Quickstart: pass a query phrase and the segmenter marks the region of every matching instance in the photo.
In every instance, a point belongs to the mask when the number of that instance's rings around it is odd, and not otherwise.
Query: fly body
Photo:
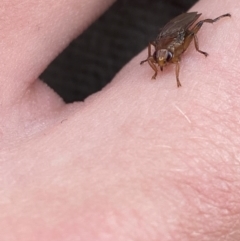
[[[196,12],[191,12],[189,13],[184,13],[178,16],[173,19],[162,28],[159,34],[155,40],[149,43],[148,48],[148,58],[140,62],[140,64],[147,62],[154,71],[154,76],[153,74],[152,79],[156,78],[158,71],[158,66],[162,70],[168,63],[172,63],[176,65],[176,74],[177,86],[180,87],[181,85],[179,78],[180,64],[180,57],[186,50],[192,41],[194,39],[194,44],[197,51],[206,56],[209,54],[199,49],[198,39],[196,34],[200,29],[204,23],[213,23],[224,17],[228,17],[232,16],[228,13],[220,16],[214,19],[208,19],[202,20],[198,22],[193,26],[194,22],[199,18],[201,14]],[[154,50],[152,54],[152,46]]]

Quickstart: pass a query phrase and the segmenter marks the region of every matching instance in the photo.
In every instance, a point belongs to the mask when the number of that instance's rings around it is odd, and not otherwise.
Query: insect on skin
[[[158,71],[158,65],[162,72],[163,67],[169,63],[174,63],[176,66],[176,74],[177,86],[180,87],[181,85],[179,78],[180,66],[180,57],[186,50],[189,46],[193,39],[195,46],[196,50],[207,57],[208,53],[204,52],[199,49],[199,45],[197,35],[196,35],[204,23],[213,23],[224,17],[230,17],[232,16],[228,13],[220,16],[214,19],[208,19],[202,20],[198,22],[191,28],[194,22],[200,17],[201,13],[193,12],[188,13],[184,13],[178,16],[173,19],[162,28],[160,32],[155,41],[149,43],[148,48],[148,58],[140,63],[141,64],[147,61],[150,66],[155,72],[151,79],[156,79]],[[152,53],[151,47],[153,45],[154,49],[153,55]]]

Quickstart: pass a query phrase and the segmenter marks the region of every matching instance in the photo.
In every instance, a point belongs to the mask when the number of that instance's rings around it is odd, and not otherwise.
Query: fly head
[[[169,62],[170,62],[173,56],[173,55],[169,50],[165,49],[161,49],[156,51],[155,50],[154,57],[154,58],[156,62],[159,66],[162,72],[164,66]]]

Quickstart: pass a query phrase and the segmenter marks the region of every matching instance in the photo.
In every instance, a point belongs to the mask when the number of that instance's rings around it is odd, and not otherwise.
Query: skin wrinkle
[[[194,147],[195,153],[198,149],[200,153],[198,157],[198,158],[204,162],[206,162],[210,161],[216,163],[220,161],[227,163],[235,156],[227,151],[228,146],[231,146],[231,142],[230,144],[228,140],[227,143],[229,144],[223,143],[216,143],[214,138],[212,138],[212,140],[208,138],[207,140],[205,139],[199,139],[198,137],[197,142],[197,144],[190,146]],[[190,156],[189,160],[190,158],[191,160],[191,156],[195,156],[194,153],[191,148],[189,149],[185,149],[181,150],[181,152],[186,153],[187,156]],[[209,147],[211,147],[211,152],[204,150],[208,150]],[[218,138],[218,136],[215,137]],[[196,138],[195,141],[196,143]]]
[[[198,235],[210,237],[219,237],[221,233],[219,230],[225,229],[227,234],[228,227],[233,225],[231,219],[236,213],[237,215],[233,220],[239,219],[239,206],[236,202],[237,209],[235,210],[231,208],[231,204],[227,203],[224,199],[222,202],[220,198],[216,202],[216,197],[212,199],[209,199],[209,192],[212,192],[208,188],[210,183],[196,185],[196,183],[190,183],[186,178],[186,183],[182,186],[183,182],[179,182],[175,185],[180,185],[180,189],[185,193],[186,193],[186,197],[189,197],[189,192],[188,188],[190,187],[192,197],[188,198],[189,207],[194,207],[194,211],[198,210],[198,213],[190,217],[182,217],[182,221],[190,218],[186,224],[185,222],[181,231],[185,231],[188,235],[192,233],[192,231],[198,232]],[[231,195],[231,191],[223,194],[224,197],[228,197],[229,192]],[[207,187],[206,193],[203,188],[204,186]],[[216,192],[216,189],[213,189],[213,192]],[[195,226],[198,222],[196,230]],[[225,210],[228,210],[226,214]],[[219,215],[222,217],[219,219]],[[216,222],[218,218],[219,222]],[[198,218],[196,221],[196,216]],[[208,225],[206,226],[206,222]]]
[[[216,176],[214,179],[214,175],[215,177],[217,173],[220,173],[219,176],[221,173],[221,171],[219,172],[214,172],[212,177],[212,175],[209,176],[215,180],[216,182]],[[196,184],[195,184],[191,182],[192,183],[189,183],[192,187],[194,189],[197,187]],[[187,179],[185,178],[180,175],[179,180],[182,180]],[[234,193],[238,193],[238,191],[234,191],[234,192],[232,190],[228,192],[231,193],[229,194]],[[203,157],[202,160],[203,161],[204,161],[208,160],[208,157],[207,159]],[[230,185],[229,186],[233,185],[234,186],[235,184],[231,182],[230,181]],[[197,193],[199,194],[195,196],[201,196],[201,192],[199,193]],[[209,198],[209,192],[206,196],[206,198]],[[229,171],[230,175],[232,175],[232,171]],[[201,183],[201,187],[204,187],[203,183]],[[214,199],[216,198],[216,196],[215,198],[215,195],[213,201],[219,201]],[[202,175],[197,174],[196,176],[198,177]],[[209,184],[209,182],[207,182],[206,185],[207,187]],[[225,184],[226,180],[224,180],[223,184]],[[187,176],[189,179],[189,172]],[[238,206],[238,213],[239,211],[239,204]],[[214,188],[212,189],[215,191],[217,191]],[[192,170],[196,170],[194,167]],[[205,203],[206,203],[206,199],[205,201],[202,202]],[[207,163],[205,162],[204,162],[205,164]],[[211,164],[214,165],[214,164],[215,163]],[[191,177],[190,180],[192,180]],[[179,181],[176,182],[179,183]],[[209,161],[210,160],[212,159],[209,159]],[[190,164],[189,162],[188,164]],[[206,169],[205,171],[207,171]],[[215,183],[214,181],[213,183]],[[222,199],[218,199],[220,200]],[[201,162],[201,159],[200,160]],[[211,188],[211,185],[210,186]]]
[[[200,202],[202,203],[206,203],[206,199],[205,201]],[[195,187],[193,184],[193,189]],[[196,175],[199,176],[199,175],[200,174]],[[209,183],[206,184],[209,185]],[[180,180],[182,179],[181,177]],[[210,207],[212,207],[211,205]],[[196,196],[197,196],[197,195],[196,194]]]
[[[226,131],[229,127],[229,124],[233,123],[233,126],[236,122],[234,117],[238,115],[233,115],[230,113],[234,113],[236,108],[232,105],[237,102],[233,99],[233,98],[227,95],[225,95],[225,100],[222,100],[222,101],[218,99],[218,103],[214,101],[211,102],[211,105],[208,106],[206,105],[193,104],[197,107],[194,108],[199,108],[201,111],[202,113],[204,109],[204,113],[201,115],[208,117],[207,119],[213,120],[212,121],[212,123],[209,123],[209,126],[216,127],[216,124],[219,124],[226,123]],[[205,123],[202,123],[202,126],[206,126]],[[229,97],[233,100],[229,102]],[[220,106],[221,108],[223,110],[220,110]],[[218,130],[218,128],[214,128],[217,130]],[[197,103],[196,100],[195,103]],[[200,120],[199,123],[201,123]],[[219,128],[222,129],[222,127]],[[220,101],[220,105],[219,103]]]

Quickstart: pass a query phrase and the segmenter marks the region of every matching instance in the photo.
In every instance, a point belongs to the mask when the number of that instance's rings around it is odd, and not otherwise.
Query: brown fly
[[[189,13],[184,13],[178,16],[173,19],[162,28],[160,32],[155,41],[149,43],[148,48],[148,58],[140,63],[141,64],[147,61],[150,66],[155,72],[151,79],[156,79],[158,71],[157,65],[159,66],[162,72],[164,66],[169,63],[174,63],[176,66],[176,74],[177,86],[180,87],[181,85],[179,78],[180,64],[180,58],[181,54],[185,52],[193,39],[197,51],[206,56],[208,56],[208,53],[204,52],[199,49],[199,45],[197,35],[196,35],[204,23],[213,23],[224,17],[230,17],[232,16],[228,13],[220,16],[214,19],[207,19],[199,21],[195,26],[191,27],[195,21],[199,18],[201,14],[196,12],[191,12]],[[154,49],[153,55],[151,50],[152,45]]]

